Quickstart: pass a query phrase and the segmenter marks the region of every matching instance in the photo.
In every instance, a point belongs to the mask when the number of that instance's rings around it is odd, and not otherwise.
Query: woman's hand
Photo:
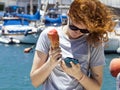
[[[76,64],[72,63],[74,62],[70,62],[70,63],[72,67],[67,67],[63,59],[61,65],[62,67],[64,72],[65,72],[69,75],[73,77],[78,80],[83,76],[83,73],[81,72],[81,68],[79,64],[80,63]]]
[[[61,49],[59,48],[54,49],[50,48],[49,54],[49,58],[51,59],[47,60],[50,62],[50,65],[55,67],[58,63],[60,63],[62,55],[61,54]]]

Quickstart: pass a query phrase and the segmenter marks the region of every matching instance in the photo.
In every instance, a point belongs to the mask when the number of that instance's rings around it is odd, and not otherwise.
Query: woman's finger
[[[71,61],[70,63],[73,68],[75,65],[72,61]]]
[[[64,59],[63,61],[62,59],[62,66],[63,70],[68,70],[69,68],[65,63]]]
[[[71,66],[77,68],[75,67],[80,68],[80,64],[79,63],[75,64],[72,62],[70,62]]]
[[[58,49],[56,49],[50,50],[50,53],[48,54],[53,55],[57,53],[61,53],[61,51],[59,47]]]

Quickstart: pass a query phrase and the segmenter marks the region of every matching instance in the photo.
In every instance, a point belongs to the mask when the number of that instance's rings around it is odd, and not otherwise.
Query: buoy
[[[115,58],[111,60],[109,68],[112,76],[114,77],[118,77],[117,76],[120,71],[120,58]]]
[[[30,47],[24,49],[24,53],[29,53],[34,47],[34,45]]]

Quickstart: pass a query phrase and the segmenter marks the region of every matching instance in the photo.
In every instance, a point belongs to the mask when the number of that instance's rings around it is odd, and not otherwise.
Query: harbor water
[[[34,52],[34,48],[31,52],[27,53],[24,53],[24,49],[31,46],[32,45],[18,44],[9,45],[7,44],[1,44],[0,42],[0,90],[40,90],[41,88],[42,87],[36,88],[35,88],[32,86],[29,74],[31,69],[31,67],[33,60]],[[116,57],[119,57],[119,54],[107,54],[105,55],[106,57],[106,63],[104,72],[104,76],[102,90],[116,90],[116,79],[113,77],[111,75],[109,71],[109,64],[111,60],[112,59]]]

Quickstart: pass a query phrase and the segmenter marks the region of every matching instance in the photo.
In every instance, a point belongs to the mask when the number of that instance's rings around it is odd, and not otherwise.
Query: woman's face
[[[74,22],[71,22],[71,20],[69,20],[68,29],[67,33],[69,38],[72,39],[76,39],[83,35],[83,34],[88,33],[90,32],[86,29],[86,27],[83,23],[79,24]]]

